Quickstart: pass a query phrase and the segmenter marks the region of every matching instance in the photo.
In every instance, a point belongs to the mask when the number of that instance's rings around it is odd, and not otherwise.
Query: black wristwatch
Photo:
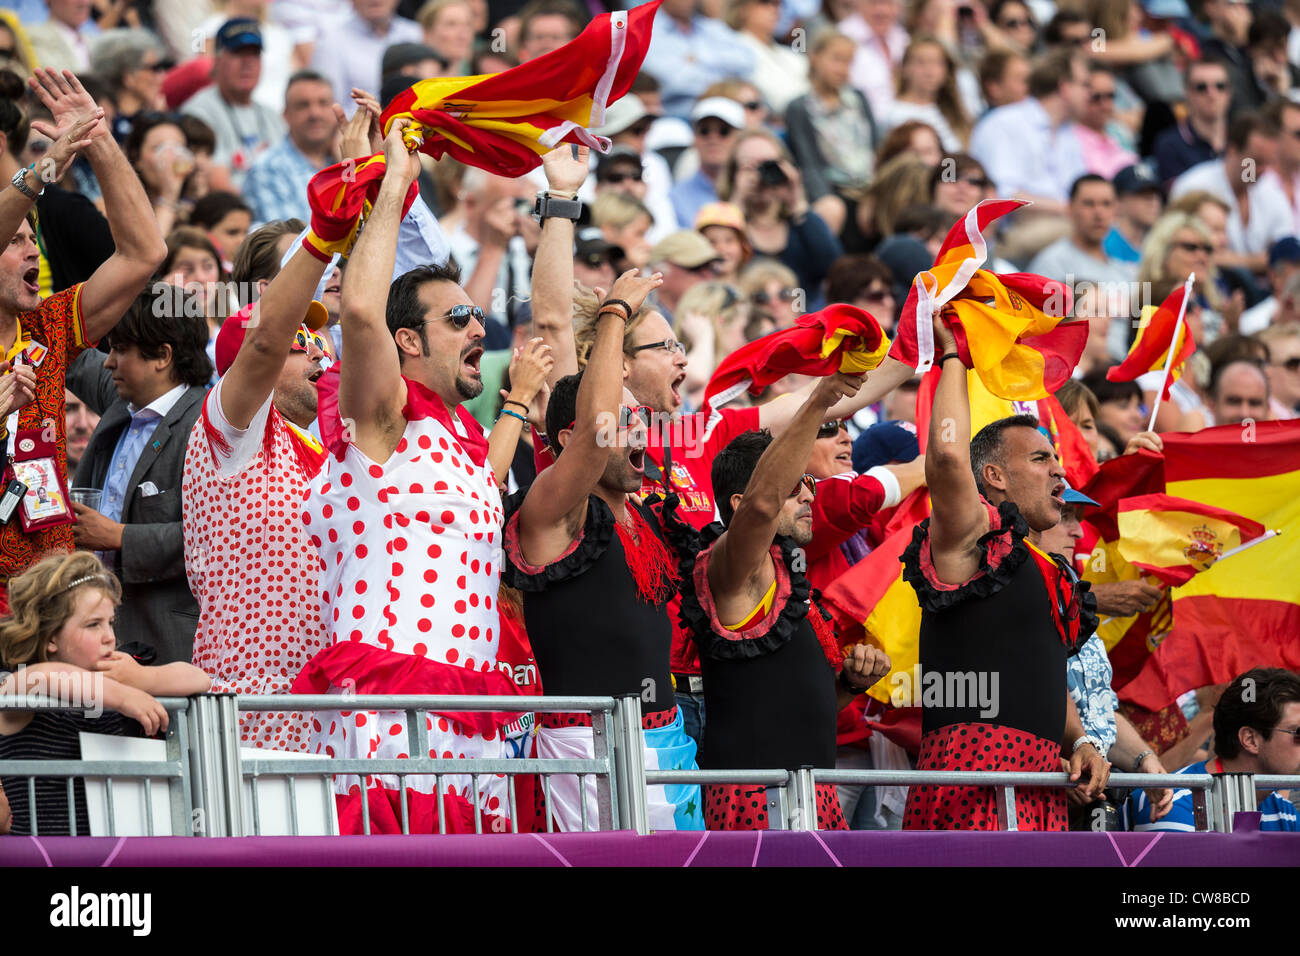
[[[546,192],[542,192],[537,195],[533,211],[534,217],[540,222],[548,218],[565,218],[576,222],[581,215],[582,205],[581,201],[574,199],[562,199],[550,196]]]
[[[842,688],[851,695],[856,696],[866,693],[868,689],[866,686],[860,687],[853,685],[847,678],[842,668],[839,674],[839,683]]]

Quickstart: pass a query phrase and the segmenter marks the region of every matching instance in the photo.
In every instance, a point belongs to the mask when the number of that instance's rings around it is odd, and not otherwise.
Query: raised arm
[[[709,568],[709,578],[715,593],[731,594],[742,590],[746,582],[761,572],[776,532],[783,506],[803,476],[826,410],[844,397],[853,394],[861,384],[861,378],[838,373],[818,381],[809,397],[800,407],[792,422],[764,451],[726,530],[715,546]]]
[[[372,209],[354,249],[344,276],[341,297],[341,318],[343,353],[354,358],[341,364],[338,406],[341,418],[352,423],[354,439],[361,451],[376,460],[385,460],[391,453],[393,432],[400,433],[406,395],[397,348],[385,320],[388,289],[391,283],[400,221],[406,192],[420,171],[418,157],[408,152],[400,134],[408,122],[399,119],[393,123],[384,142],[386,171]]]
[[[519,440],[535,401],[546,390],[546,379],[554,362],[551,350],[540,338],[533,338],[521,349],[516,349],[509,370],[510,392],[502,390],[503,408],[490,433],[488,455],[498,486],[505,488],[508,475]]]
[[[552,216],[541,223],[541,237],[534,264],[532,286],[533,331],[552,347],[555,362],[547,383],[552,386],[561,378],[578,371],[573,324],[572,300],[574,287],[573,260],[575,225],[572,220]],[[578,147],[576,159],[568,143],[543,156],[543,167],[547,177],[549,195],[564,199],[573,199],[589,174],[588,147]]]
[[[962,584],[979,570],[980,557],[977,541],[989,528],[988,514],[981,500],[970,462],[971,430],[967,370],[959,358],[950,357],[943,363],[932,410],[926,450],[925,476],[931,499],[930,544],[935,571],[940,579],[951,584]],[[936,344],[941,356],[956,353],[953,336],[941,319],[936,318],[934,324]]]
[[[102,189],[106,216],[116,249],[83,286],[79,299],[87,341],[97,341],[117,324],[125,310],[165,258],[167,249],[145,191],[102,119],[93,127],[83,150]],[[71,70],[60,73],[48,68],[38,70],[28,83],[51,113],[54,125],[36,121],[32,127],[56,140],[61,133],[97,111],[95,103]]]
[[[587,499],[609,464],[612,430],[623,393],[623,340],[627,316],[621,308],[612,307],[598,316],[597,335],[577,393],[574,426],[550,437],[563,445],[554,465],[538,474],[520,510],[519,529],[521,547],[528,562],[539,565],[555,560],[569,545],[585,520]],[[648,278],[638,276],[636,270],[629,270],[616,281],[608,297],[626,302],[634,313],[650,292],[663,281],[659,272]]]
[[[854,394],[841,399],[825,412],[826,420],[850,418],[860,410],[878,401],[895,388],[907,381],[915,374],[911,367],[891,357],[886,357],[876,369],[866,374],[861,388]],[[760,407],[760,426],[778,435],[785,430],[817,386],[813,383],[796,391],[780,397]]]

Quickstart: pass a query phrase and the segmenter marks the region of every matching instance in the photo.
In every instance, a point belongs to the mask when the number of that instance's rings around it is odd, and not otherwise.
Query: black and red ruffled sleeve
[[[912,540],[902,556],[903,578],[915,589],[921,608],[933,612],[941,612],[970,600],[986,598],[1000,591],[1030,556],[1030,551],[1024,540],[1030,529],[1013,502],[1005,501],[996,507],[981,499],[989,514],[990,530],[979,538],[977,544],[981,553],[979,570],[967,581],[956,586],[940,580],[933,566],[930,547],[930,518],[926,519],[915,527]]]
[[[615,535],[615,518],[608,506],[595,495],[589,496],[587,514],[584,525],[564,553],[544,566],[536,566],[527,562],[520,551],[518,531],[519,513],[525,495],[522,491],[507,497],[503,504],[505,515],[503,542],[505,560],[502,570],[502,582],[523,592],[541,592],[553,584],[584,574],[602,557]]]

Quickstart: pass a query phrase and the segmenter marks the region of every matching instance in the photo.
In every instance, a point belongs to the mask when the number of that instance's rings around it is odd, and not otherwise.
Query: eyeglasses
[[[695,130],[696,135],[703,137],[713,136],[722,137],[730,136],[734,131],[732,127],[724,122],[720,121],[712,123],[704,121],[696,125]]]
[[[1275,731],[1280,732],[1286,735],[1292,736],[1294,743],[1300,744],[1300,727],[1290,729],[1281,727],[1276,727],[1271,729],[1270,733]]]
[[[685,346],[680,342],[670,338],[665,340],[633,347],[627,351],[631,354],[635,354],[642,351],[654,349],[663,349],[671,353],[675,352],[685,356],[686,352]]]
[[[167,72],[170,68],[168,65],[163,62],[156,62],[158,63],[146,64],[141,64],[139,69],[157,73]]]
[[[637,419],[648,428],[653,418],[653,409],[644,405],[635,406],[621,405],[618,410],[618,428],[623,429],[629,428]],[[570,422],[568,428],[573,429],[576,424],[576,420]]]
[[[874,304],[880,304],[893,298],[892,292],[887,289],[874,289],[864,291],[859,294],[858,299],[864,302]]]
[[[781,289],[774,298],[784,302],[790,302],[794,301],[798,294],[798,290],[793,288],[786,287]],[[765,291],[757,291],[751,295],[751,300],[754,304],[761,305],[766,305],[771,303],[774,297]]]
[[[631,135],[639,137],[647,135],[653,125],[654,120],[643,120],[628,128],[627,132]]]
[[[989,188],[991,182],[988,178],[972,175],[958,178],[958,182],[975,187],[982,190]]]
[[[1092,103],[1097,104],[1108,101],[1114,101],[1116,96],[1115,90],[1109,91],[1101,91],[1090,93],[1090,99]]]
[[[1032,26],[1032,22],[1027,18],[1013,18],[1002,21],[999,25],[1001,29],[1014,30]]]
[[[609,255],[598,253],[591,253],[577,258],[582,262],[588,267],[594,269],[611,263]]]
[[[477,306],[461,304],[452,307],[442,318],[447,318],[456,329],[461,330],[467,328],[471,320],[476,320],[481,324],[486,325],[484,311]]]
[[[1226,92],[1229,88],[1227,82],[1223,81],[1211,83],[1202,81],[1192,84],[1192,88],[1195,92],[1203,94],[1210,91],[1212,89],[1218,92]]]
[[[816,494],[816,480],[811,474],[804,474],[799,480],[799,482],[787,497],[792,498],[798,496],[803,489],[807,490],[814,498]]]
[[[1214,247],[1210,244],[1206,244],[1178,241],[1172,244],[1181,251],[1189,253],[1202,253],[1206,255],[1212,255],[1214,251]]]
[[[847,424],[841,420],[831,420],[823,423],[819,428],[817,435],[817,439],[825,439],[835,437],[842,430],[847,431]]]
[[[1293,356],[1279,363],[1275,363],[1278,367],[1282,367],[1291,372],[1300,371],[1300,356]]]
[[[316,332],[301,327],[295,331],[294,342],[290,349],[296,351],[309,352],[313,345],[323,353],[330,354],[329,344],[326,338]]]
[[[641,182],[643,177],[641,171],[630,171],[608,172],[601,177],[602,182],[618,185],[626,181]]]
[[[721,268],[721,264],[718,260],[714,259],[693,267],[681,267],[685,270],[694,274],[716,276],[720,274]]]

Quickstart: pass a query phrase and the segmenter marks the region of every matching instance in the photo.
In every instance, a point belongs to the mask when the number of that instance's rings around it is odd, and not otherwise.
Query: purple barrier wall
[[[659,833],[645,837],[625,832],[594,834],[446,836],[167,838],[0,837],[0,866],[387,866],[1016,866],[1175,867],[1300,866],[1300,834],[1241,831],[1230,835],[1207,833],[1060,833],[869,832]]]

